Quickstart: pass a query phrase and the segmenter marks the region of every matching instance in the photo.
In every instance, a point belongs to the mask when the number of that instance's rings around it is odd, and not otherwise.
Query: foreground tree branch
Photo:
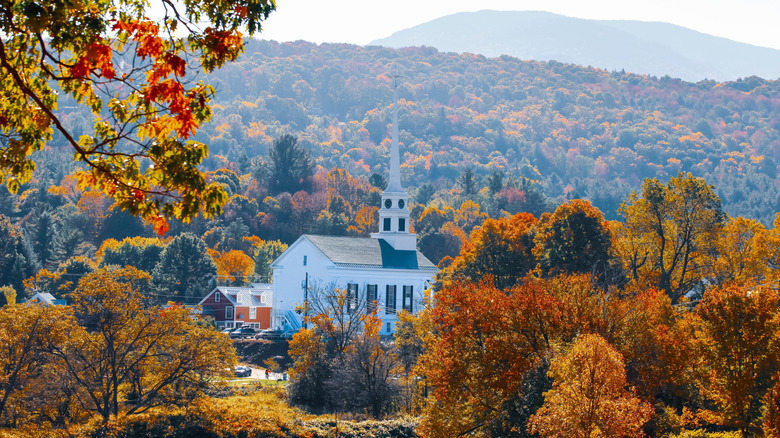
[[[208,155],[207,145],[189,139],[200,126],[211,118],[209,102],[214,93],[213,88],[193,78],[195,71],[209,72],[237,58],[243,50],[243,31],[250,35],[261,30],[261,24],[275,8],[274,0],[185,0],[176,4],[168,0],[159,0],[166,14],[159,24],[148,18],[148,8],[142,0],[127,0],[68,2],[61,1],[41,2],[29,1],[0,4],[0,88],[3,96],[0,106],[0,180],[13,192],[30,179],[35,168],[32,155],[52,140],[55,130],[74,151],[74,160],[86,165],[78,175],[81,188],[102,191],[113,199],[117,206],[149,221],[161,235],[168,229],[166,218],[174,217],[187,221],[199,213],[209,216],[220,213],[228,197],[219,184],[208,182],[198,166]],[[63,111],[58,108],[59,97],[67,96],[91,110],[94,117],[93,131],[76,139],[62,121]],[[200,66],[188,64],[188,59],[200,59]],[[176,30],[181,27],[189,30],[182,37]]]

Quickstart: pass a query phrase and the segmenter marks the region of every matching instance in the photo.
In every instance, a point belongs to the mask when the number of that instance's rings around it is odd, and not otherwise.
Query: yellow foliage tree
[[[98,269],[82,278],[77,289],[71,294],[73,310],[80,320],[81,325],[72,326],[66,342],[51,347],[52,363],[61,376],[74,387],[81,406],[97,414],[106,422],[113,417],[141,413],[154,406],[188,403],[204,395],[204,391],[215,384],[214,377],[223,375],[236,361],[235,351],[230,340],[210,326],[193,320],[190,310],[179,306],[161,307],[147,307],[145,297],[137,291],[135,284],[149,281],[149,275],[133,268],[109,268]]]
[[[233,250],[225,252],[218,252],[208,248],[208,252],[217,266],[217,274],[219,278],[224,278],[231,284],[237,285],[247,283],[251,275],[254,273],[255,267],[254,261],[242,251],[238,250]]]
[[[64,306],[49,306],[33,304],[17,304],[0,307],[0,339],[3,346],[0,350],[0,424],[14,424],[21,425],[34,420],[51,416],[53,408],[59,401],[59,397],[40,397],[47,389],[48,379],[56,379],[47,365],[48,359],[45,354],[45,349],[62,344],[68,335],[70,327],[75,325],[72,309]]]
[[[708,273],[711,260],[707,255],[716,251],[715,244],[725,216],[721,208],[721,203],[712,186],[707,184],[704,180],[680,173],[665,185],[654,178],[644,180],[641,196],[633,192],[627,201],[622,204],[619,211],[625,218],[625,225],[621,228],[622,252],[626,266],[635,281],[652,284],[663,290],[676,302]]]
[[[718,237],[717,246],[718,255],[713,264],[713,275],[719,284],[735,281],[742,283],[750,281],[760,283],[766,280],[770,274],[771,250],[769,233],[761,223],[755,220],[738,217],[729,219]]]
[[[574,343],[569,351],[551,362],[550,373],[554,379],[553,389],[545,393],[544,405],[529,419],[529,431],[545,437],[576,438],[615,437],[644,437],[642,427],[653,415],[653,407],[639,399],[626,389],[626,378],[622,356],[601,337],[595,334],[581,335]]]

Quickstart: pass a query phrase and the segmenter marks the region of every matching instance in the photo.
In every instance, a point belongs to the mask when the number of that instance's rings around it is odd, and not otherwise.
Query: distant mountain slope
[[[396,33],[386,38],[374,41],[370,44],[397,48],[413,46],[432,46],[442,51],[479,53],[489,57],[508,55],[527,60],[556,61],[612,70],[659,76],[667,75],[693,82],[708,79],[727,81],[756,75],[767,79],[780,78],[780,50],[759,47],[705,34],[671,24],[655,22],[592,20],[573,18],[540,11],[485,11],[449,15]]]

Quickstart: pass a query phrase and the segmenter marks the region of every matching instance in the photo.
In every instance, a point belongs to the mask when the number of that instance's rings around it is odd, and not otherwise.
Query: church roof
[[[407,251],[396,250],[384,240],[380,238],[346,237],[311,235],[303,235],[337,266],[348,267],[367,267],[393,269],[406,269],[437,270],[436,266],[420,252],[416,250]]]

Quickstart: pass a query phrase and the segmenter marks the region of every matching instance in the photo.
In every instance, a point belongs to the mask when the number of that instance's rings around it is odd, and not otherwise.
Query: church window
[[[390,231],[391,227],[391,219],[389,218],[384,218],[383,225],[383,231]]]
[[[386,291],[385,314],[396,314],[396,285],[386,285]]]
[[[358,285],[354,283],[349,283],[347,286],[347,298],[346,296],[347,313],[351,314],[353,310],[357,309],[358,296],[357,298],[358,290]]]
[[[404,208],[405,203],[403,199],[399,199],[401,200],[398,200],[398,208],[400,209]]]
[[[402,304],[403,310],[404,310],[410,313],[413,311],[412,306],[413,290],[413,286],[409,285],[410,286],[403,286],[403,291]]]
[[[392,207],[392,200],[390,199],[386,199],[384,204],[386,209],[387,207],[388,209]]]
[[[303,257],[303,266],[306,266],[307,264],[307,257],[305,254]]]
[[[367,311],[368,313],[372,313],[376,312],[377,308],[377,284],[370,284],[366,286]]]
[[[398,223],[398,231],[400,232],[404,232],[405,230],[405,218],[399,218]]]

